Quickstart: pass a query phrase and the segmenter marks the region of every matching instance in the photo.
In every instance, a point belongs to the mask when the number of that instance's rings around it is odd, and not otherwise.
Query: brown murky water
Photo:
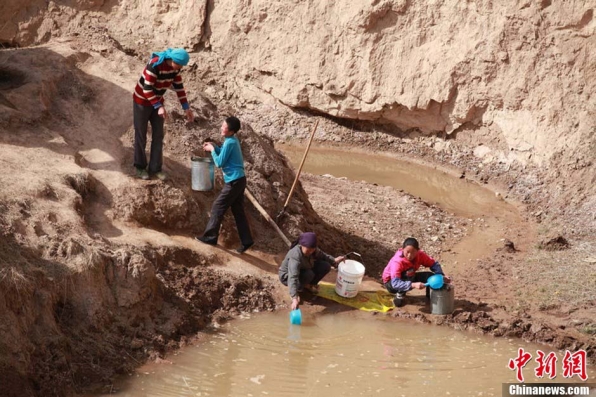
[[[458,244],[454,246],[451,253],[444,253],[442,259],[449,263],[457,261],[460,265],[481,258],[503,244],[502,239],[506,237],[504,230],[506,225],[518,224],[522,222],[519,212],[514,206],[498,198],[493,192],[467,180],[457,178],[442,171],[430,167],[384,155],[358,153],[326,148],[311,147],[302,171],[318,175],[328,174],[338,177],[345,177],[351,180],[364,181],[403,190],[456,215],[476,220],[482,227],[476,227]],[[304,154],[304,148],[279,144],[278,149],[287,156],[293,166],[298,167]]]
[[[484,337],[456,331],[447,328],[404,322],[386,321],[379,315],[374,322],[362,320],[346,314],[305,316],[303,326],[290,325],[287,313],[265,313],[233,322],[218,330],[201,344],[183,349],[170,359],[172,364],[147,365],[118,385],[116,395],[130,397],[203,396],[306,396],[314,397],[348,396],[500,396],[502,383],[516,383],[515,372],[507,368],[508,360],[515,357],[520,346],[536,357],[536,346],[517,341]],[[537,382],[533,373],[535,365],[530,363],[522,370],[526,381]],[[554,381],[563,382],[560,374]]]

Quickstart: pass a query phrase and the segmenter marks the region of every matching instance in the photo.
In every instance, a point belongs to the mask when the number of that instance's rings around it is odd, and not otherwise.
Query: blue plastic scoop
[[[439,274],[434,274],[427,279],[427,284],[426,282],[425,286],[430,286],[430,288],[435,289],[439,289],[443,287],[444,281],[443,275]]]
[[[302,319],[301,310],[299,309],[295,309],[290,312],[290,320],[291,324],[297,325],[301,325]]]

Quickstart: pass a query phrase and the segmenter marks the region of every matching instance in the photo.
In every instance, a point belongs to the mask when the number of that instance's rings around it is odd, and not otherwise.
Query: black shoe
[[[396,307],[400,307],[404,306],[405,302],[405,300],[403,297],[399,297],[397,296],[393,298],[393,302],[395,306]]]
[[[150,178],[149,174],[148,173],[144,168],[136,167],[136,171],[135,173],[137,178],[144,180],[149,180]]]
[[[240,247],[236,249],[236,252],[239,252],[237,253],[242,254],[254,245],[254,243],[250,243],[250,244],[240,246]]]
[[[217,241],[209,240],[208,240],[203,237],[195,237],[195,241],[196,240],[205,244],[214,246],[217,245]]]

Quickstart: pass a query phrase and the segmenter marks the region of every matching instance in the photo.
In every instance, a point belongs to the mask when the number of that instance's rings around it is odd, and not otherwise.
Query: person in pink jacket
[[[404,241],[401,249],[399,249],[391,259],[383,271],[382,280],[385,287],[390,293],[395,294],[393,301],[396,307],[402,307],[405,303],[405,297],[407,292],[413,289],[422,289],[427,288],[427,299],[429,296],[429,289],[425,285],[428,278],[434,274],[440,274],[444,276],[445,282],[450,282],[450,278],[444,275],[440,264],[420,249],[418,241],[414,238],[410,237]],[[430,268],[431,272],[416,272],[422,266]]]

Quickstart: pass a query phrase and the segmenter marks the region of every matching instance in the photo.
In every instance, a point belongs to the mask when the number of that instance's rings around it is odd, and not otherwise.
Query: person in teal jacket
[[[246,180],[240,143],[235,134],[241,129],[240,119],[232,116],[225,119],[221,127],[221,134],[224,138],[224,144],[220,147],[210,142],[203,143],[203,150],[210,152],[216,166],[222,169],[225,184],[221,192],[213,204],[211,211],[211,215],[202,237],[196,237],[197,240],[210,245],[216,245],[224,215],[228,208],[231,208],[237,227],[241,242],[241,246],[235,251],[242,253],[249,249],[254,243],[250,229],[244,210],[244,193],[246,186]]]

